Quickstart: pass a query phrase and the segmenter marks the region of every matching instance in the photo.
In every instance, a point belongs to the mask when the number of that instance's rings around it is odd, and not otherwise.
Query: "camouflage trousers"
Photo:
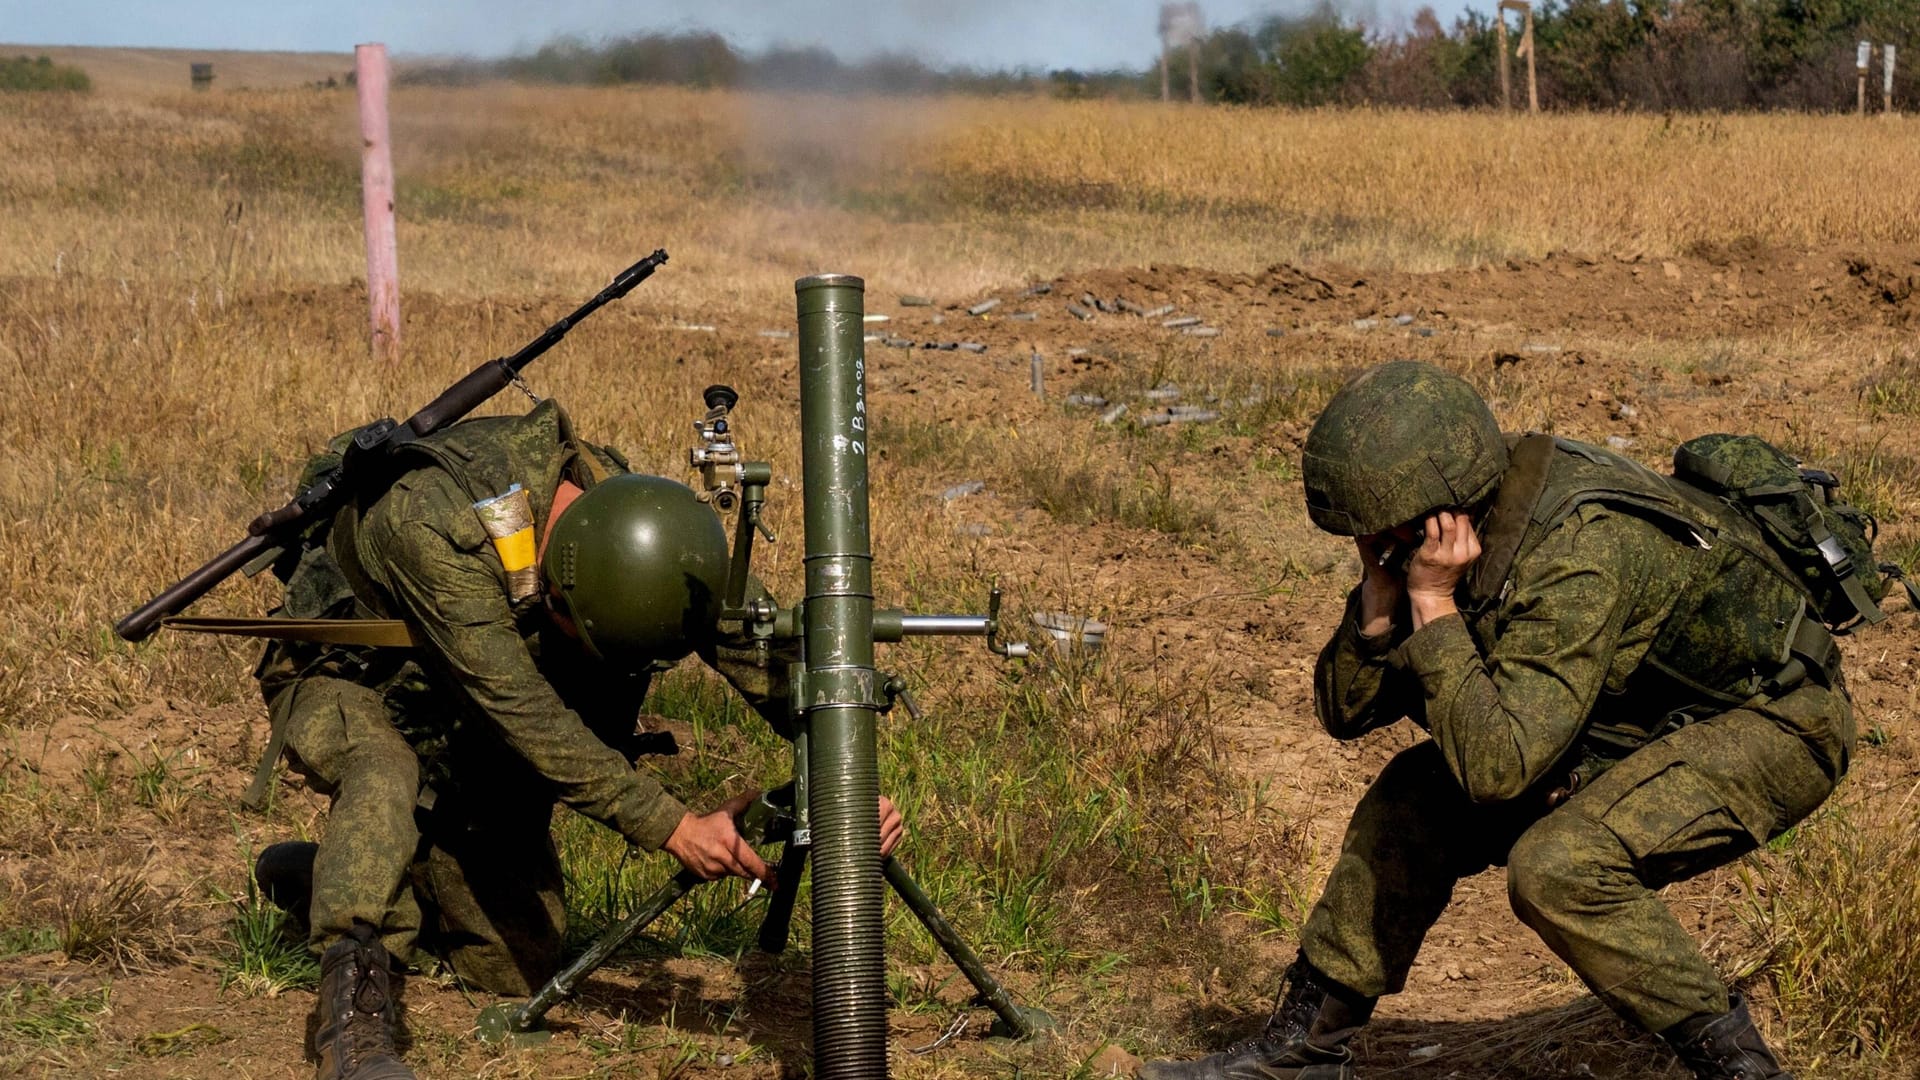
[[[1852,710],[1844,692],[1807,685],[1775,701],[1760,700],[1681,728],[1625,756],[1555,809],[1542,797],[1497,804],[1471,803],[1430,740],[1403,751],[1380,774],[1355,810],[1330,878],[1302,933],[1302,951],[1315,966],[1340,983],[1369,997],[1400,991],[1427,931],[1447,907],[1457,880],[1505,863],[1510,903],[1517,914],[1609,1007],[1654,1033],[1693,1017],[1723,1013],[1729,1008],[1727,988],[1655,890],[1726,864],[1786,830],[1824,802],[1843,773],[1853,740]]]
[[[464,980],[494,993],[526,997],[559,967],[564,929],[563,878],[550,830],[553,799],[529,793],[489,792],[484,802],[442,796],[423,806],[419,757],[394,727],[380,692],[342,679],[312,676],[285,689],[271,702],[275,720],[285,726],[288,761],[313,789],[329,797],[332,806],[314,865],[310,947],[317,953],[345,935],[356,919],[376,926],[392,955],[412,963],[437,954]]]

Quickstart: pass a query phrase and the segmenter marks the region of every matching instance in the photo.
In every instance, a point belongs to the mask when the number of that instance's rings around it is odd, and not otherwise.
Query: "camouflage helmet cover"
[[[1315,422],[1306,440],[1302,472],[1309,515],[1317,526],[1336,535],[1365,536],[1413,521],[1439,508],[1473,506],[1492,493],[1508,463],[1507,445],[1488,406],[1472,386],[1459,377],[1420,361],[1395,361],[1367,370],[1339,389]]]
[[[601,482],[577,497],[552,524],[540,569],[552,607],[571,622],[580,642],[596,658],[630,669],[682,657],[709,638],[716,628],[729,565],[726,533],[716,514],[683,484],[657,476],[624,473]]]

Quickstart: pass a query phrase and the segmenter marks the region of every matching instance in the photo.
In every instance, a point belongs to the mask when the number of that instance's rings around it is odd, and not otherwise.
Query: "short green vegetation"
[[[84,71],[74,66],[57,64],[45,55],[31,58],[23,55],[0,61],[0,91],[54,91],[85,92],[91,90],[91,81]]]

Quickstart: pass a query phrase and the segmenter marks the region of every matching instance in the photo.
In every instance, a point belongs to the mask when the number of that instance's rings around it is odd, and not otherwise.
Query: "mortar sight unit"
[[[823,274],[797,281],[806,583],[802,600],[788,609],[747,594],[756,538],[775,539],[760,517],[774,472],[768,463],[743,460],[731,418],[740,396],[728,386],[708,387],[689,464],[699,473],[698,495],[719,513],[737,515],[720,629],[761,643],[798,642],[801,659],[789,671],[793,779],[756,800],[740,824],[749,842],[782,844],[778,872],[758,941],[770,953],[785,949],[803,871],[812,874],[813,1075],[823,1080],[883,1080],[888,1075],[883,900],[887,886],[898,894],[997,1015],[996,1032],[1023,1038],[1053,1025],[1045,1013],[1017,1005],[895,858],[880,858],[875,723],[899,701],[918,716],[903,679],[876,670],[874,645],[919,635],[979,636],[999,656],[1024,657],[1028,646],[1000,639],[1000,590],[992,589],[986,615],[919,615],[874,607],[868,497],[869,418],[863,336],[863,281],[850,275]],[[701,882],[683,870],[523,1004],[491,1007],[480,1015],[481,1035],[495,1040],[539,1034],[544,1015],[621,946]]]

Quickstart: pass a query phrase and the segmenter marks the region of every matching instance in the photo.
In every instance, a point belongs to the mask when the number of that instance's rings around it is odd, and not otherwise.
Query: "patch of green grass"
[[[1920,501],[1920,460],[1888,448],[1886,434],[1872,440],[1829,442],[1821,431],[1789,422],[1787,438],[1779,446],[1803,460],[1808,465],[1832,470],[1840,479],[1839,497],[1874,517],[1882,526],[1902,521]]]
[[[204,146],[196,152],[200,169],[211,180],[252,196],[278,191],[306,198],[320,205],[341,209],[354,204],[359,196],[358,169],[355,160],[325,145],[312,133],[276,118],[262,115],[245,118],[250,122],[238,140]]]
[[[320,971],[318,959],[313,956],[291,916],[266,899],[250,872],[243,897],[221,897],[234,906],[234,915],[228,926],[220,979],[220,989],[235,988],[245,995],[271,997],[290,989],[311,989],[319,984]]]
[[[1111,961],[1112,949],[1163,927],[1157,911],[1173,922],[1197,922],[1201,914],[1183,906],[1193,883],[1228,873],[1211,852],[1188,843],[1177,824],[1211,783],[1210,707],[1203,687],[1161,685],[1104,663],[1013,669],[994,688],[981,687],[909,724],[889,724],[882,733],[882,786],[901,800],[911,836],[900,856],[935,903],[990,964],[1056,973],[1076,972]],[[937,946],[902,904],[889,908],[889,938],[900,957],[911,962],[942,962]]]
[[[944,978],[935,978],[929,969],[906,970],[896,968],[888,970],[887,981],[889,995],[895,1007],[914,1014],[939,1013],[948,1010],[949,1006],[942,999],[942,993],[964,982],[963,976],[957,972],[951,972]]]
[[[945,471],[964,469],[978,462],[988,430],[985,426],[915,419],[897,420],[883,414],[876,417],[872,442],[875,454],[891,468],[912,469],[931,464],[938,465]]]
[[[1212,531],[1218,523],[1218,510],[1209,502],[1198,501],[1176,487],[1172,470],[1156,461],[1115,465],[1090,457],[1075,463],[1063,462],[1056,453],[1033,451],[1017,464],[1017,480],[1030,499],[1062,522],[1077,524],[1110,523],[1175,535]]]
[[[483,176],[464,179],[442,179],[438,182],[405,178],[398,179],[395,198],[398,211],[414,218],[450,221],[498,228],[512,220],[501,208],[504,203],[524,197],[529,191],[525,184],[512,180],[492,180]]]
[[[696,812],[704,812],[727,797],[753,788],[784,783],[791,773],[791,749],[731,689],[709,672],[689,666],[658,678],[646,708],[690,725],[692,733],[672,759],[641,759],[640,769],[658,768],[670,790]],[[565,877],[569,945],[578,949],[607,931],[676,873],[680,865],[668,855],[633,853],[622,836],[568,811],[556,817],[555,832]],[[743,904],[744,883],[730,880],[698,886],[651,925],[631,949],[659,953],[662,949],[692,955],[737,956],[753,942],[764,903]],[[778,857],[770,847],[767,858]]]
[[[1883,539],[1876,545],[1878,557],[1901,568],[1902,572],[1910,577],[1920,573],[1920,536],[1900,541],[1889,542]]]
[[[91,89],[91,81],[85,71],[77,67],[55,63],[47,56],[30,57],[23,55],[0,61],[0,91],[33,91],[86,92]]]
[[[1870,514],[1882,524],[1902,521],[1920,499],[1920,462],[1907,456],[1883,450],[1880,443],[1869,446],[1853,445],[1842,451],[1834,463],[1843,483],[1841,490],[1858,508]]]
[[[1288,879],[1271,889],[1249,888],[1236,888],[1239,901],[1233,908],[1236,913],[1253,921],[1259,928],[1259,935],[1295,936],[1304,924],[1315,897],[1296,880]]]
[[[106,962],[123,971],[143,970],[174,959],[180,954],[174,924],[180,900],[154,888],[146,879],[143,867],[124,867],[110,874],[79,876],[58,882],[50,903],[59,938],[59,947],[71,960]]]
[[[56,928],[43,925],[14,926],[0,932],[0,957],[48,952],[60,947],[60,934]]]
[[[1860,381],[1858,388],[1861,400],[1877,412],[1901,416],[1920,415],[1920,356],[1904,352],[1875,365]]]
[[[69,1065],[63,1051],[91,1044],[110,1009],[110,986],[68,994],[65,985],[51,985],[22,981],[0,990],[0,1073],[35,1065]]]
[[[179,769],[179,763],[184,751],[178,750],[164,755],[157,746],[148,748],[146,755],[128,754],[136,763],[129,781],[134,804],[150,809],[162,823],[171,823],[180,817],[192,795],[192,789],[185,784]]]
[[[117,791],[118,779],[115,765],[118,755],[112,750],[99,747],[91,747],[84,752],[81,758],[79,774],[84,789],[96,800],[106,800],[114,797]]]
[[[1825,1076],[1827,1068],[1858,1062],[1896,1062],[1920,1043],[1920,983],[1911,976],[1920,966],[1920,908],[1912,900],[1920,890],[1920,834],[1904,824],[1910,805],[1898,799],[1886,807],[1843,807],[1826,811],[1795,829],[1796,841],[1743,869],[1747,918],[1761,933],[1768,949],[1758,971],[1773,987],[1789,1043],[1799,1049],[1808,1074]],[[1872,812],[1890,816],[1869,821]]]

